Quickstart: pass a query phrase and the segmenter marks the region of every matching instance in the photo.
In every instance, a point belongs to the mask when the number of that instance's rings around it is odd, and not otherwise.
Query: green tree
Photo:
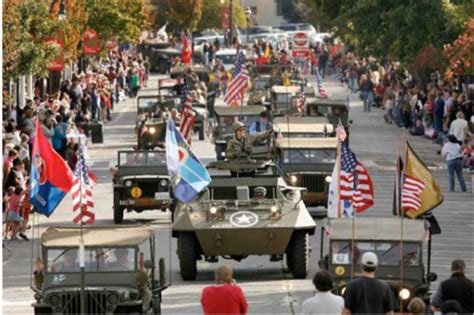
[[[47,67],[53,59],[58,56],[59,50],[56,45],[49,45],[45,43],[45,38],[53,35],[56,29],[55,20],[50,18],[50,9],[46,0],[4,0],[3,6],[3,80],[16,79],[20,76],[25,75],[32,74],[43,77],[47,76]]]
[[[197,29],[214,29],[221,28],[221,12],[222,6],[219,0],[207,0],[204,4],[202,10],[202,15],[200,20],[197,26]]]
[[[159,27],[168,22],[168,30],[180,31],[185,30],[194,31],[197,27],[202,15],[204,0],[158,0],[157,5],[159,9],[155,23],[155,27]]]
[[[298,3],[297,2],[299,1],[295,0],[278,0],[281,1],[281,10],[283,14],[283,16],[288,22],[295,23],[300,22],[302,19],[302,12],[299,11],[297,7]]]

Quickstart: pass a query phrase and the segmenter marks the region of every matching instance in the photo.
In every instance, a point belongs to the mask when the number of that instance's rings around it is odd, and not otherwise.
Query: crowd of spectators
[[[128,97],[134,97],[142,86],[146,86],[149,72],[149,66],[148,61],[135,54],[111,53],[106,57],[92,59],[84,71],[73,74],[71,79],[67,79],[61,82],[59,91],[51,95],[46,94],[38,88],[33,99],[27,99],[24,107],[20,108],[14,104],[3,111],[2,149],[3,153],[3,210],[4,228],[3,238],[14,240],[20,238],[29,240],[25,232],[28,227],[29,214],[33,210],[29,202],[29,178],[32,144],[37,119],[43,133],[54,149],[59,154],[65,159],[72,170],[76,167],[78,146],[77,141],[68,138],[68,134],[83,133],[89,136],[91,124],[104,123],[112,119],[111,114],[115,106]]]

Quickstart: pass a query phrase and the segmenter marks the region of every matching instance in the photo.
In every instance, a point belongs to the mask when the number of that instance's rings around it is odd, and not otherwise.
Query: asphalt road
[[[410,137],[410,141],[418,153],[433,171],[445,194],[445,202],[435,212],[444,233],[433,237],[432,271],[437,272],[439,281],[449,277],[449,266],[452,259],[464,258],[467,265],[467,274],[472,279],[474,275],[474,224],[470,175],[466,171],[465,178],[468,184],[468,193],[448,193],[447,170],[440,156],[436,154],[437,146],[426,139],[418,137]],[[314,290],[310,279],[317,269],[320,244],[320,224],[316,234],[310,238],[312,251],[309,276],[307,280],[294,280],[281,262],[270,262],[268,257],[251,257],[240,262],[219,259],[233,266],[236,280],[242,287],[250,306],[250,313],[286,314],[299,312],[302,302],[313,294]],[[354,93],[351,97],[350,117],[354,122],[351,128],[351,147],[358,157],[367,167],[375,185],[375,206],[365,212],[362,216],[390,216],[391,212],[396,150],[403,130],[383,122],[381,110],[375,109],[370,113],[363,113],[361,103]],[[50,218],[34,216],[34,229],[28,231],[31,241],[4,241],[9,249],[3,249],[3,314],[34,314],[30,305],[33,301],[33,292],[29,289],[31,278],[31,260],[39,254],[38,237],[45,228],[56,225],[72,224],[71,196],[67,196],[60,206]],[[157,256],[165,258],[171,287],[164,291],[162,309],[165,314],[190,313],[200,313],[200,295],[203,287],[213,283],[213,271],[218,264],[198,262],[199,275],[196,281],[184,282],[180,279],[175,240],[170,238],[169,214],[149,211],[139,214],[126,212],[124,224],[147,223],[155,227],[158,246]],[[112,224],[112,178],[108,169],[116,163],[118,150],[130,148],[135,144],[134,128],[136,109],[134,99],[117,104],[113,116],[114,120],[104,125],[104,144],[92,144],[89,150],[89,163],[98,178],[98,184],[94,191],[96,224]],[[192,149],[205,163],[214,159],[214,150],[209,140],[198,142],[197,136]],[[332,96],[342,98],[349,94],[348,89],[328,78],[324,85]],[[149,87],[139,93],[148,94],[155,92],[157,76],[153,76]],[[432,290],[438,286],[437,282],[432,285]]]

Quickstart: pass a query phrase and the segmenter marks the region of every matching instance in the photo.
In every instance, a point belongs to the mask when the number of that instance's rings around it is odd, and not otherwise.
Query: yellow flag
[[[285,71],[283,74],[283,85],[286,86],[290,86],[291,84],[288,73]]]
[[[411,218],[415,218],[438,206],[442,203],[444,198],[440,188],[432,173],[414,151],[407,141],[406,150],[406,165],[405,174],[417,178],[425,183],[425,187],[420,196],[421,204],[418,210],[416,211],[411,210],[406,212],[406,215]]]
[[[264,55],[265,58],[268,58],[270,55],[270,48],[268,44],[266,44]]]

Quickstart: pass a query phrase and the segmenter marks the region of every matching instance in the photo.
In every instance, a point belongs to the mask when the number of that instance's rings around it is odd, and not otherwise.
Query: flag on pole
[[[163,42],[168,42],[168,36],[166,32],[167,23],[164,24],[166,25],[164,25],[158,30],[157,35]]]
[[[324,87],[322,82],[322,78],[321,77],[318,69],[316,69],[316,76],[317,82],[318,92],[320,96],[320,97],[324,98],[328,98],[329,96]]]
[[[77,152],[77,161],[76,168],[74,172],[74,178],[72,190],[73,206],[73,212],[80,211],[72,221],[76,224],[81,222],[85,224],[92,224],[95,220],[95,215],[93,212],[94,206],[92,188],[96,181],[94,174],[91,172],[86,164],[83,149],[83,145],[79,145],[79,148]]]
[[[195,120],[195,114],[193,110],[192,102],[186,80],[184,81],[183,94],[181,95],[181,99],[182,107],[181,116],[180,131],[187,143],[191,145],[191,139],[192,131]]]
[[[188,65],[191,63],[192,59],[192,53],[190,41],[188,37],[184,34],[182,36],[182,44],[181,57],[183,64]]]
[[[64,197],[71,189],[73,182],[73,175],[68,165],[56,151],[52,147],[47,139],[44,135],[38,119],[36,119],[35,134],[33,139],[32,156],[30,176],[30,203],[35,207],[37,211],[49,217],[54,211]]]
[[[303,87],[302,90],[297,100],[296,105],[298,113],[303,113],[305,105],[306,105],[306,98]]]
[[[226,95],[223,101],[229,105],[230,105],[237,100],[240,100],[244,95],[244,91],[247,89],[249,76],[245,64],[245,55],[241,50],[235,62],[235,68],[232,74],[232,78],[228,86]]]
[[[195,199],[201,191],[202,191],[211,183],[211,179],[207,170],[193,153],[181,134],[177,129],[171,117],[167,121],[166,142],[166,150],[168,173],[172,177],[173,187],[173,192],[175,197],[182,202],[188,203]]]

